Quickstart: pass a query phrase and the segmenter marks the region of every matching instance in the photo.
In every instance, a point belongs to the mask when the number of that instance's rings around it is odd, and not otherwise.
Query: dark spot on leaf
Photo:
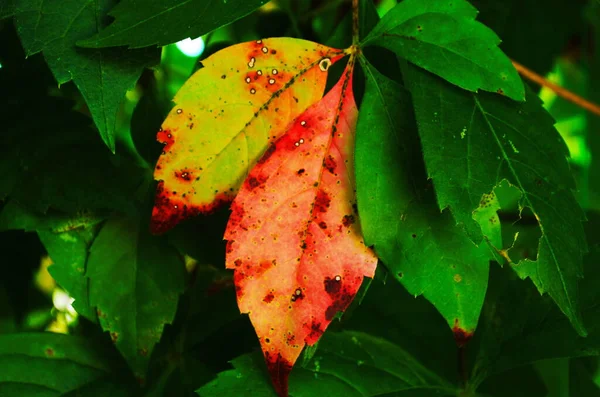
[[[336,162],[334,158],[330,155],[323,161],[323,165],[330,173],[334,174],[336,166]]]
[[[320,189],[321,190],[318,190],[316,195],[314,205],[314,211],[319,212],[323,213],[327,211],[330,206],[330,204],[331,200],[329,196],[324,190]]]
[[[412,234],[412,238],[416,238],[418,236],[416,234]]]
[[[324,281],[324,287],[326,292],[331,295],[338,294],[341,288],[341,278],[340,280],[336,280],[336,278],[334,278],[326,277]]]
[[[226,75],[224,74],[220,77],[223,79],[227,78],[226,77]]]
[[[237,259],[234,261],[234,265],[237,267],[241,266],[242,264],[242,263],[241,259]]]
[[[46,348],[45,351],[45,355],[48,357],[53,357],[55,354],[54,350],[51,348]]]
[[[327,229],[327,224],[323,221],[322,221],[318,223],[319,227],[322,229]]]
[[[504,92],[500,87],[497,91],[498,94],[503,95],[504,95]]]
[[[292,295],[291,300],[293,302],[304,299],[304,294],[301,288],[297,288]]]
[[[346,227],[350,227],[351,225],[355,223],[355,219],[353,215],[345,215],[342,220],[342,224]]]
[[[303,167],[301,170],[300,168],[297,172],[297,175],[301,175],[304,174],[305,170]]]
[[[112,342],[115,343],[117,342],[119,337],[119,333],[117,332],[111,332],[110,335]]]
[[[313,320],[310,326],[310,332],[307,336],[306,338],[306,342],[310,345],[315,343],[321,336],[324,332],[324,331],[321,326],[321,323]]]
[[[269,292],[263,299],[263,302],[267,303],[271,303],[273,301],[274,297],[273,293]]]

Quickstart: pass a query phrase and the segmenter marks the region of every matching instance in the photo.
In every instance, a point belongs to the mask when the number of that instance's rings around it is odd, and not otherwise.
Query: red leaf
[[[234,279],[240,311],[249,314],[260,341],[275,388],[280,396],[287,396],[288,375],[306,343],[312,346],[321,336],[338,311],[344,311],[351,302],[365,277],[373,277],[377,259],[371,250],[364,245],[355,211],[353,160],[354,139],[357,111],[352,90],[352,64],[349,64],[341,79],[323,99],[300,115],[285,134],[275,142],[249,174],[232,205],[232,213],[225,235],[227,241],[226,268],[235,269]]]

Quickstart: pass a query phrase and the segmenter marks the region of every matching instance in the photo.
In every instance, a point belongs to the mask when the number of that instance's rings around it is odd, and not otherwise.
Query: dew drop
[[[270,79],[269,81],[269,85],[270,83],[271,85],[275,83],[276,82],[275,79]]]
[[[277,69],[273,69],[272,72],[273,76],[274,75],[278,74],[278,70]]]
[[[253,68],[255,64],[255,59],[256,58],[252,57],[249,62],[248,65],[251,68]]]
[[[266,54],[267,52],[268,54],[268,48],[267,47],[263,47],[262,50],[262,52]]]
[[[251,94],[255,94],[256,92],[256,91],[253,87],[250,91]]]
[[[177,109],[176,113],[179,114],[183,113],[182,112],[182,109]]]

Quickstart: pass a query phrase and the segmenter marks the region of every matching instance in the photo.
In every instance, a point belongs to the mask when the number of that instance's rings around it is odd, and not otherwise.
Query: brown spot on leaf
[[[323,164],[324,167],[332,174],[336,173],[335,172],[336,165],[337,165],[335,160],[330,154],[328,157],[324,159]]]
[[[348,227],[355,223],[355,217],[352,215],[345,215],[342,220],[342,222],[343,226]]]
[[[328,211],[328,209],[330,205],[331,200],[329,196],[324,190],[320,189],[317,192],[315,199],[314,206],[314,211],[323,213]]]
[[[326,277],[324,281],[324,288],[326,292],[330,295],[333,295],[338,294],[341,288],[341,279],[339,276],[333,277],[335,278]]]
[[[263,302],[267,303],[271,303],[272,302],[274,298],[274,294],[271,292],[270,292],[263,298]]]

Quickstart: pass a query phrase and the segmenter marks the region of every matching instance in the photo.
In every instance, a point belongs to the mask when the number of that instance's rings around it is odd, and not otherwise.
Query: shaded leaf
[[[404,0],[386,14],[379,23],[363,41],[363,45],[378,45],[392,50],[399,56],[435,74],[464,89],[472,91],[482,90],[501,93],[515,100],[524,101],[523,85],[510,60],[497,47],[501,40],[494,32],[479,22],[475,21],[477,10],[465,0]]]
[[[147,223],[135,218],[112,218],[105,223],[91,247],[86,275],[90,280],[89,292],[91,305],[97,308],[98,317],[103,330],[108,331],[113,342],[128,362],[138,379],[144,380],[149,358],[155,345],[161,337],[164,325],[172,322],[176,311],[179,294],[183,291],[183,276],[184,266],[177,252],[162,239],[148,235]]]
[[[471,242],[460,228],[456,227],[448,211],[440,214],[432,189],[425,175],[409,93],[398,84],[379,73],[366,59],[361,58],[366,77],[366,89],[358,119],[356,154],[356,168],[358,208],[367,246],[374,245],[378,255],[388,268],[396,280],[400,281],[412,295],[424,295],[440,312],[454,331],[459,344],[465,343],[475,329],[486,292],[490,252],[485,244],[478,247]]]
[[[599,298],[597,285],[600,281],[600,269],[597,265],[600,258],[600,246],[596,237],[589,233],[598,228],[600,218],[594,214],[586,227],[590,240],[591,251],[585,258],[586,277],[580,282],[582,315],[588,327],[589,332],[587,337],[579,336],[569,321],[548,296],[541,296],[531,284],[518,279],[512,271],[493,266],[488,292],[479,329],[471,345],[476,353],[472,359],[473,369],[469,383],[476,387],[487,377],[529,363],[547,359],[589,356],[596,356],[600,354],[600,307],[597,303]]]
[[[357,293],[364,277],[373,277],[377,260],[372,252],[364,246],[356,220],[352,157],[357,111],[352,91],[352,74],[353,62],[351,60],[342,78],[328,94],[299,117],[282,138],[275,142],[257,165],[253,168],[232,205],[232,213],[225,234],[227,242],[226,267],[235,270],[234,278],[241,312],[249,314],[260,341],[275,388],[280,395],[287,396],[287,377],[305,344],[314,345],[338,311],[344,311]]]
[[[569,383],[570,388],[569,395],[572,396],[600,397],[600,386],[596,383],[594,379],[596,376],[594,371],[590,368],[580,359],[570,360]]]
[[[0,98],[0,117],[3,121],[3,132],[0,138],[0,145],[4,150],[0,160],[0,200],[10,195],[12,200],[39,213],[44,213],[50,208],[71,213],[82,210],[110,209],[125,212],[132,211],[134,206],[134,192],[141,180],[140,171],[124,158],[110,154],[90,126],[90,119],[72,110],[73,102],[47,95],[48,84],[52,84],[52,76],[46,76],[46,69],[40,59],[34,57],[24,60],[17,38],[4,28],[1,39],[0,54],[2,65],[0,78],[3,94]]]
[[[5,206],[0,214],[0,230],[13,229],[23,229],[27,231],[37,231],[39,237],[53,262],[48,271],[58,284],[68,292],[71,297],[75,299],[73,306],[78,313],[86,317],[91,321],[96,322],[96,312],[89,304],[88,287],[88,279],[84,276],[86,267],[89,247],[95,236],[98,224],[103,218],[91,212],[72,215],[68,214],[56,213],[39,214],[29,211],[10,200]]]
[[[319,344],[319,350],[313,359],[304,367],[300,367],[291,375],[290,394],[294,397],[312,397],[326,390],[329,395],[354,397],[383,396],[413,397],[422,396],[455,396],[457,391],[454,387],[426,368],[403,349],[383,339],[357,332],[328,333]],[[234,369],[220,373],[218,379],[202,387],[197,393],[207,397],[227,395],[273,397],[277,395],[271,390],[266,372],[258,355],[246,355],[237,358],[232,362]]]
[[[530,277],[541,293],[547,292],[571,321],[579,333],[585,334],[579,311],[577,281],[581,274],[582,256],[587,250],[581,221],[585,218],[571,190],[575,185],[566,158],[568,152],[564,142],[553,126],[553,120],[542,107],[538,98],[527,89],[527,103],[517,104],[497,96],[483,93],[477,95],[463,91],[416,67],[406,64],[403,69],[414,102],[428,176],[433,180],[440,210],[449,207],[457,223],[464,225],[471,239],[479,244],[482,235],[480,227],[473,218],[473,212],[481,204],[483,195],[491,192],[503,179],[521,191],[520,208],[527,207],[534,213],[542,231],[537,258],[510,263],[521,278]]]
[[[267,0],[188,0],[184,1],[172,0],[164,0],[145,1],[142,8],[135,0],[126,0],[121,2],[108,13],[115,18],[114,22],[94,36],[78,42],[80,46],[96,48],[115,46],[127,46],[131,48],[137,48],[155,45],[162,46],[182,40],[189,37],[194,38],[201,36],[219,27],[230,23],[246,15],[267,2]]]
[[[59,396],[109,374],[110,370],[109,364],[102,353],[93,349],[91,343],[84,338],[50,333],[23,333],[0,335],[0,395],[9,397],[34,396]]]
[[[114,4],[113,0],[70,2],[51,3],[40,0],[22,0],[17,2],[14,11],[16,26],[27,56],[42,52],[58,83],[63,84],[72,80],[84,97],[102,138],[111,151],[115,152],[115,127],[117,112],[127,90],[133,87],[144,68],[158,63],[160,53],[156,50],[128,51],[121,49],[106,51],[79,49],[74,46],[76,41],[94,34],[104,22],[106,10]]]
[[[270,143],[283,134],[290,123],[309,106],[321,98],[327,78],[327,68],[343,55],[341,51],[303,40],[287,38],[273,38],[234,45],[220,51],[202,61],[204,67],[195,73],[180,90],[174,100],[176,105],[171,111],[158,134],[158,140],[165,144],[164,151],[157,164],[154,176],[159,182],[155,206],[153,212],[152,229],[155,234],[165,232],[180,221],[197,214],[210,212],[221,203],[232,199],[249,171]]]
[[[469,0],[479,11],[478,18],[481,22],[493,30],[502,40],[500,47],[508,56],[542,75],[546,75],[551,69],[555,59],[567,50],[567,44],[578,33],[583,33],[582,9],[586,2],[580,1],[549,0],[544,3],[542,13],[540,7],[540,3],[536,0],[507,0],[503,1],[489,0]],[[527,41],[522,40],[527,36]]]

